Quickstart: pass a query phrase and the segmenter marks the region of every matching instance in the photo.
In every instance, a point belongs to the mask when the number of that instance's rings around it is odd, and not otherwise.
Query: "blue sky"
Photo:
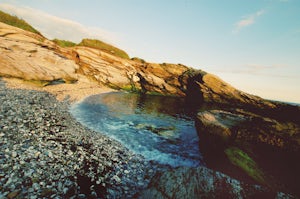
[[[215,74],[239,89],[265,98],[300,103],[300,0],[181,0],[87,0],[83,1],[61,0],[0,0],[0,9],[18,16],[26,20],[39,30],[50,39],[55,38],[66,39],[78,42],[84,37],[97,38],[113,44],[127,51],[131,57],[140,57],[149,62],[161,62],[180,63]]]

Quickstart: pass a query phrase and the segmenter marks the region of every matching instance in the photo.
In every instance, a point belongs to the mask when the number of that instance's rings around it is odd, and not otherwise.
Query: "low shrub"
[[[98,49],[117,56],[125,59],[129,59],[129,58],[128,54],[124,51],[111,45],[106,43],[99,40],[93,39],[84,39],[77,45],[82,46],[84,46],[93,48]]]

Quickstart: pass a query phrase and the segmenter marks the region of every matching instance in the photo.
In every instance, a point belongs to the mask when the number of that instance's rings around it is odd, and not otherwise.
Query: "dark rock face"
[[[253,185],[242,183],[237,180],[233,179],[228,176],[218,172],[215,172],[205,167],[191,168],[182,167],[162,173],[158,174],[153,178],[151,183],[147,189],[143,191],[137,196],[138,198],[149,199],[156,198],[163,199],[172,198],[177,199],[210,198],[285,198],[292,198],[293,197],[282,193],[277,193],[268,189]]]
[[[228,105],[232,105],[233,104],[237,107],[261,108],[275,108],[276,106],[275,104],[269,101],[263,99],[257,96],[251,95],[238,90],[233,87],[216,76],[208,73],[204,71],[200,70],[189,69],[189,70],[185,72],[181,78],[183,83],[187,86],[185,92],[186,96],[192,100],[196,104],[200,104],[204,102],[209,103]]]
[[[275,115],[271,118],[263,116],[240,109],[230,109],[229,111],[219,110],[214,110],[199,112],[196,121],[197,130],[200,140],[200,147],[205,161],[210,168],[224,172],[238,179],[252,183],[258,183],[276,190],[282,190],[300,195],[299,191],[295,185],[300,183],[299,178],[300,174],[299,170],[300,164],[297,157],[300,157],[299,142],[300,125],[298,123],[289,121],[283,121]]]

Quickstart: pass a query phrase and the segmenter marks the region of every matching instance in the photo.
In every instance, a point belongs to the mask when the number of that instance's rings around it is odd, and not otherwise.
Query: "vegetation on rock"
[[[147,62],[143,59],[138,57],[135,57],[131,58],[131,60],[142,63],[146,63]]]
[[[236,147],[230,147],[225,150],[225,154],[226,154],[228,158],[231,162],[233,164],[241,169],[249,175],[253,179],[261,184],[265,184],[265,181],[263,173],[259,168],[255,161],[246,153],[240,149]]]
[[[76,43],[70,41],[57,39],[55,39],[51,41],[53,41],[53,42],[62,47],[72,47],[76,46]]]
[[[4,12],[0,10],[0,22],[2,22],[6,24],[20,28],[24,30],[28,31],[41,35],[41,33],[35,29],[24,20],[17,17],[18,16],[13,16]]]
[[[84,39],[77,45],[82,46],[94,48],[105,51],[106,52],[114,55],[125,59],[129,59],[129,58],[128,54],[124,51],[111,45],[99,40],[93,39]]]

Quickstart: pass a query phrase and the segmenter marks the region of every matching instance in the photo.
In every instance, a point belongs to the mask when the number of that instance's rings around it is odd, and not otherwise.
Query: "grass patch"
[[[249,176],[253,179],[261,184],[266,184],[265,178],[263,173],[259,168],[255,161],[246,153],[240,149],[236,147],[230,147],[225,150],[225,153],[232,164],[240,168],[241,169]]]
[[[93,48],[101,50],[111,54],[125,59],[129,59],[129,58],[128,54],[124,51],[111,45],[106,43],[99,40],[93,39],[84,39],[77,45],[82,46],[84,46]]]
[[[0,10],[0,22],[2,22],[6,24],[20,28],[24,30],[28,31],[41,35],[41,33],[35,29],[24,20],[17,17],[18,16],[13,16],[4,12]]]
[[[61,47],[72,47],[76,46],[76,43],[70,41],[57,39],[56,39],[52,40],[52,41]]]

